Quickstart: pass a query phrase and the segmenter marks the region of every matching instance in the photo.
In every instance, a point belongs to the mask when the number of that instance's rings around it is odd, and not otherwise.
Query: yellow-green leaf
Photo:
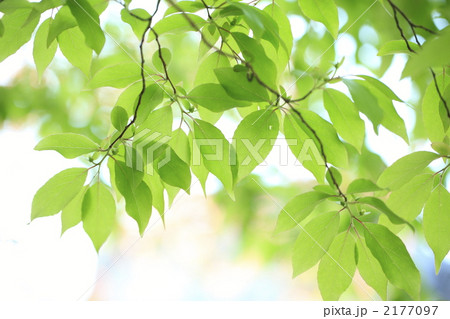
[[[388,280],[395,286],[404,290],[415,300],[419,299],[421,281],[420,274],[401,239],[384,226],[376,224],[366,223],[364,232],[367,246],[380,264]]]
[[[115,201],[109,189],[102,182],[97,182],[88,189],[84,197],[82,205],[82,215],[83,227],[84,229],[91,239],[97,252],[98,252],[101,247],[109,236],[113,229],[115,221],[116,209]]]
[[[345,290],[350,286],[356,269],[355,256],[355,241],[352,235],[348,232],[343,232],[336,236],[328,250],[328,253],[323,256],[319,265],[317,276],[318,283],[320,292],[324,300],[337,301]]]
[[[69,168],[57,174],[47,181],[36,193],[33,199],[32,205],[31,218],[32,220],[39,217],[50,216],[56,214],[66,207],[67,204],[81,191],[87,176],[87,169],[83,168]]]
[[[333,0],[299,0],[299,4],[304,14],[309,18],[316,21],[322,22],[335,39],[336,38],[339,30],[339,24],[338,13],[337,8]]]
[[[339,213],[335,212],[329,212],[317,216],[304,226],[295,243],[292,260],[293,268],[293,276],[295,277],[314,266],[323,256],[327,252],[337,233],[339,226]]]
[[[436,273],[438,273],[443,260],[450,250],[450,216],[449,212],[450,208],[450,194],[443,185],[440,184],[434,189],[425,205],[423,219],[423,225],[425,237],[435,256],[435,263]]]
[[[100,146],[96,143],[87,137],[83,135],[72,133],[59,133],[51,135],[44,138],[38,143],[34,149],[39,151],[44,150],[54,150],[56,151],[65,157],[70,159],[75,158],[81,155],[93,152],[99,150]]]

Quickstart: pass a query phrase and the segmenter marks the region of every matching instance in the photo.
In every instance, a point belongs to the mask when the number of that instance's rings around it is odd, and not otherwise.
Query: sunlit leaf
[[[47,181],[36,193],[33,199],[32,205],[31,218],[32,220],[39,217],[49,216],[54,215],[61,211],[81,190],[87,177],[87,169],[83,168],[69,168],[57,174]]]
[[[108,188],[102,182],[97,182],[88,189],[84,197],[82,205],[82,215],[83,227],[84,229],[91,239],[97,252],[98,252],[101,247],[109,236],[113,229],[115,221],[116,209],[115,201]]]
[[[327,252],[337,233],[339,225],[339,213],[335,212],[329,212],[320,215],[311,220],[308,224],[306,224],[295,242],[294,247],[292,260],[293,266],[293,277],[297,276],[314,266]]]
[[[319,288],[323,299],[334,301],[339,299],[342,294],[351,284],[356,269],[355,256],[355,241],[352,235],[348,232],[343,232],[336,236],[328,250],[327,254],[324,255],[319,265],[317,277]]]
[[[409,254],[402,240],[385,227],[377,224],[366,223],[364,232],[367,245],[372,253],[380,264],[386,276],[391,283],[397,287],[405,290],[412,298],[416,300],[419,298],[420,288],[420,274]]]
[[[423,225],[425,237],[435,256],[435,263],[436,273],[439,272],[440,267],[443,260],[450,250],[450,216],[449,212],[450,204],[450,194],[443,185],[438,185],[433,191],[425,205],[423,219]]]
[[[46,150],[54,150],[62,155],[67,158],[75,158],[81,155],[93,152],[99,150],[99,145],[87,137],[83,135],[72,133],[60,133],[56,134],[50,135],[44,138],[36,145],[34,149],[39,151]]]

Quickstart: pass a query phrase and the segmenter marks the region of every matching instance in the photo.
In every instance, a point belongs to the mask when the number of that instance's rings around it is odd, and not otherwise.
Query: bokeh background
[[[122,203],[116,229],[98,255],[80,224],[61,235],[60,215],[29,221],[32,196],[49,178],[63,169],[84,164],[76,160],[66,160],[55,152],[37,152],[32,149],[42,136],[58,132],[78,132],[96,138],[107,136],[110,111],[121,91],[116,89],[90,90],[83,72],[71,66],[59,51],[42,79],[37,78],[32,57],[32,42],[27,44],[0,65],[0,299],[93,300],[321,300],[316,281],[316,267],[292,280],[291,248],[298,230],[275,236],[273,231],[280,208],[292,197],[314,186],[312,174],[295,164],[282,140],[263,164],[236,188],[236,201],[232,201],[222,190],[218,181],[211,175],[208,180],[206,198],[199,183],[194,179],[190,196],[180,192],[166,213],[164,227],[157,213],[153,215],[143,239],[139,237],[135,222],[124,213]],[[399,78],[407,57],[402,55],[378,57],[377,52],[382,43],[398,38],[392,17],[377,1],[338,0],[341,30],[348,30],[335,42],[322,25],[303,18],[296,1],[276,0],[290,18],[295,44],[291,65],[300,75],[306,70],[291,90],[301,92],[310,80],[309,73],[322,72],[346,57],[338,75],[365,74],[378,76],[407,103],[394,105],[406,123],[409,135],[414,137],[410,146],[397,136],[380,127],[379,136],[367,130],[367,158],[375,158],[373,169],[355,165],[354,170],[370,176],[413,150],[430,150],[429,144],[423,138],[423,127],[417,121],[417,106],[429,79],[414,81]],[[401,233],[422,275],[423,283],[422,299],[450,299],[450,264],[448,256],[438,277],[434,273],[433,255],[420,233],[413,235],[407,232]],[[136,54],[137,40],[131,36],[131,29],[120,20],[120,6],[111,1],[109,8],[101,17],[102,24],[111,36],[101,56],[93,61],[93,68],[99,68],[103,59],[124,55],[124,50]],[[185,63],[197,60],[199,37],[194,34],[165,36],[162,40],[163,45],[171,49],[173,56],[169,71],[177,82],[192,83],[195,72],[195,63]],[[343,296],[343,300],[368,300],[377,299],[372,289],[356,274],[352,285]],[[420,14],[421,10],[440,7],[443,1],[423,1],[414,6],[398,1],[418,23],[424,19]],[[217,123],[230,139],[239,120],[238,113],[228,112]],[[436,8],[436,15],[429,19],[440,29],[448,25],[448,19]],[[151,10],[153,1],[133,0],[132,6]],[[389,297],[395,300],[404,298],[403,294],[390,286]],[[311,108],[319,110],[318,96],[312,96],[309,102]],[[297,77],[287,76],[285,81],[288,88]],[[151,55],[154,49],[150,43],[146,49]],[[268,190],[270,197],[261,189],[258,183]],[[259,6],[264,7],[268,2],[262,0]]]

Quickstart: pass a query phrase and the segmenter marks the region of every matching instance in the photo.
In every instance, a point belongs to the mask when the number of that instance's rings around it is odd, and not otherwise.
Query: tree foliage
[[[204,187],[209,174],[217,176],[231,199],[237,184],[252,172],[270,153],[278,136],[283,134],[293,154],[316,178],[315,189],[295,195],[280,211],[274,232],[279,233],[296,228],[301,229],[293,248],[293,267],[295,276],[318,264],[318,283],[323,299],[337,300],[351,283],[355,270],[385,300],[388,282],[404,291],[413,299],[420,299],[420,275],[403,242],[397,234],[405,225],[413,229],[423,221],[423,233],[435,256],[436,272],[450,248],[450,196],[447,188],[450,153],[450,90],[449,73],[450,29],[435,20],[449,21],[449,2],[422,1],[411,5],[406,0],[354,1],[315,0],[283,1],[195,0],[189,1],[155,0],[150,11],[133,7],[133,0],[43,0],[39,2],[4,0],[0,2],[0,63],[33,38],[33,56],[38,76],[45,81],[49,71],[64,80],[56,92],[45,85],[35,88],[19,82],[10,87],[1,87],[0,120],[13,120],[34,112],[42,117],[41,134],[45,136],[36,146],[35,150],[52,150],[69,159],[80,158],[86,167],[66,169],[53,177],[34,195],[31,219],[61,213],[62,233],[81,222],[98,252],[116,225],[116,202],[124,200],[126,213],[135,220],[143,237],[154,207],[162,217],[172,198],[180,191],[189,193],[192,173]],[[387,167],[378,155],[369,150],[366,138],[369,131],[379,132],[380,126],[398,136],[414,148],[420,140],[428,140],[428,151],[413,151]],[[345,60],[336,54],[336,41],[343,35],[352,36],[359,51],[370,46],[378,51],[378,64],[359,53],[347,58],[371,71],[371,75],[341,74],[340,69]],[[419,98],[405,102],[380,79],[398,54],[407,60],[400,76],[411,80]],[[227,139],[216,123],[225,114],[240,118],[232,140]],[[416,118],[414,129],[408,133],[404,120],[397,110],[400,103],[411,105]],[[309,29],[301,37],[293,38],[290,22],[291,17],[301,17]],[[51,63],[58,51],[77,71],[68,74]],[[89,107],[89,119],[73,125],[75,104]],[[121,21],[105,24],[102,17],[119,9]],[[100,97],[111,90],[118,94],[116,100]],[[109,170],[110,180],[100,179],[100,170]],[[165,203],[164,191],[168,193],[169,203]]]

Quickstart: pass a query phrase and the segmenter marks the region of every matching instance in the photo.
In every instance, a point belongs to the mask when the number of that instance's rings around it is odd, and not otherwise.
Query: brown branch
[[[330,175],[333,184],[337,190],[340,196],[344,199],[344,200],[346,204],[348,200],[346,196],[342,191],[333,173],[328,165],[328,162],[327,157],[324,150],[324,145],[317,133],[311,126],[304,118],[302,114],[297,109],[293,107],[291,103],[287,103],[292,111],[296,114],[305,126],[309,129],[316,139],[319,145],[320,149],[321,156],[323,157],[325,163],[325,167],[326,167]]]
[[[413,23],[403,11],[390,0],[388,1],[393,11],[396,24],[398,30],[408,49],[412,53],[418,53],[413,50],[409,44],[409,42],[404,34],[403,29],[401,28],[399,20],[397,14],[398,13],[403,17],[410,27],[417,45],[420,47],[422,46],[419,40],[415,29],[418,28],[426,31],[435,36],[436,32],[424,26]],[[450,109],[445,99],[442,94],[437,82],[436,75],[431,66],[429,69],[432,75],[434,84],[437,91],[438,95],[444,106],[446,110],[447,116],[450,119]]]
[[[138,99],[132,120],[128,123],[119,135],[114,141],[110,143],[109,147],[107,149],[107,153],[105,157],[109,154],[109,152],[114,146],[124,135],[131,125],[132,126],[136,121],[137,119],[137,114],[140,106],[142,102],[142,99],[146,89],[145,65],[145,61],[143,49],[145,41],[146,36],[148,32],[151,28],[153,18],[159,9],[160,4],[161,0],[157,0],[156,7],[154,13],[150,17],[146,19],[138,16],[131,12],[128,13],[142,21],[147,21],[147,25],[143,33],[140,41],[139,48],[141,62],[140,64],[141,70],[140,77],[141,75],[142,86],[141,90],[138,96]]]

